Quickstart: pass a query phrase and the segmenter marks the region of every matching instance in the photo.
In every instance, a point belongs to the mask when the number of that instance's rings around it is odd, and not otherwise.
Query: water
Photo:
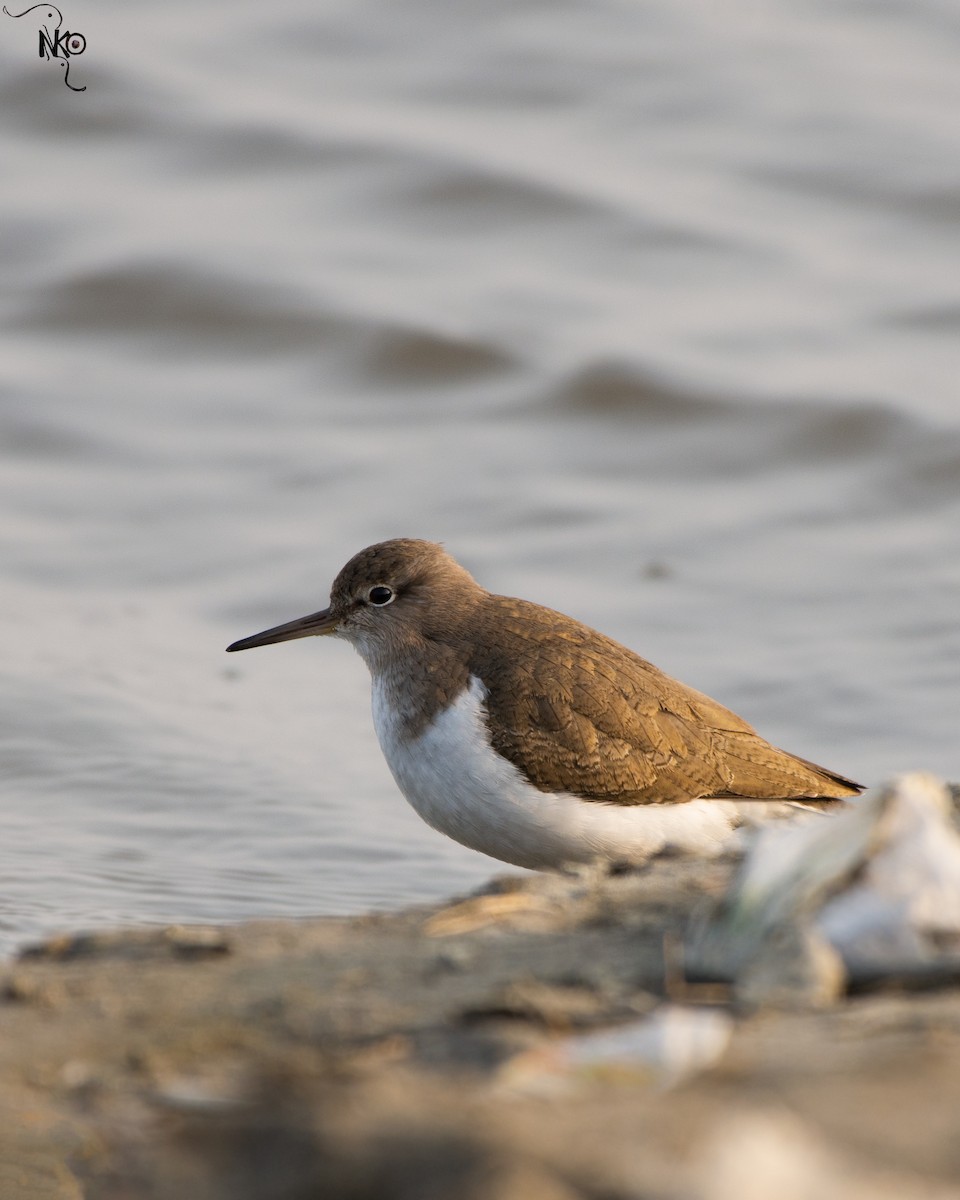
[[[488,587],[548,603],[598,626],[750,718],[771,740],[868,782],[917,766],[957,778],[960,638],[960,294],[957,256],[960,16],[947,0],[618,4],[357,3],[66,4],[63,19],[89,42],[64,88],[57,63],[37,59],[34,18],[0,18],[0,611],[4,636],[0,722],[0,945],[7,950],[46,931],[116,923],[348,912],[463,891],[498,868],[423,826],[400,798],[375,747],[364,666],[344,644],[302,641],[227,658],[228,641],[323,606],[333,574],[361,546],[396,534],[441,539]]]

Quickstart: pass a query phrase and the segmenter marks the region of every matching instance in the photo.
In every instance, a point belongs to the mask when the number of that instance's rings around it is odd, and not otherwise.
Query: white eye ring
[[[376,585],[369,590],[367,596],[368,602],[375,606],[381,607],[391,603],[396,597],[395,592],[387,585]]]

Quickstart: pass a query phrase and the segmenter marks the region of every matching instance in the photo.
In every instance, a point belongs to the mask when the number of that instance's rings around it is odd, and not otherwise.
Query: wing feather
[[[666,676],[654,666],[606,636],[527,602],[491,595],[491,619],[484,623],[492,641],[474,645],[470,667],[486,686],[489,726],[495,750],[515,764],[542,791],[565,791],[590,800],[627,805],[669,803],[698,797],[753,799],[840,798],[860,792],[860,785],[769,745],[743,719],[705,695]]]

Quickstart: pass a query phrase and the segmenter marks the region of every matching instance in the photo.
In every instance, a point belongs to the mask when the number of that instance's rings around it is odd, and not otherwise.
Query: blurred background
[[[46,930],[126,922],[348,912],[464,891],[500,868],[423,826],[399,796],[375,745],[366,670],[346,644],[302,641],[228,659],[228,641],[324,606],[333,574],[363,545],[399,534],[441,540],[487,587],[569,611],[740,712],[775,743],[869,783],[917,766],[957,778],[960,638],[960,262],[960,12],[953,0],[601,0],[597,3],[300,0],[135,6],[111,0],[62,0],[63,25],[88,40],[69,68],[37,57],[38,14],[0,18],[0,779],[0,945],[6,950]]]

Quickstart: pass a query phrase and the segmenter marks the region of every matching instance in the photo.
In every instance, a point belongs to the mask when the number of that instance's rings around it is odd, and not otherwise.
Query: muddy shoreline
[[[845,996],[821,1007],[748,1007],[724,986],[686,983],[679,949],[688,926],[718,904],[734,868],[733,861],[665,859],[620,875],[500,877],[481,895],[393,914],[63,936],[29,949],[1,969],[0,1197],[276,1200],[466,1197],[470,1200],[657,1198],[960,1196],[960,991],[951,987]],[[667,1008],[726,1012],[733,1031],[722,1055],[676,1083],[652,1066],[625,1075],[557,1069],[556,1050],[576,1035],[638,1022]]]

